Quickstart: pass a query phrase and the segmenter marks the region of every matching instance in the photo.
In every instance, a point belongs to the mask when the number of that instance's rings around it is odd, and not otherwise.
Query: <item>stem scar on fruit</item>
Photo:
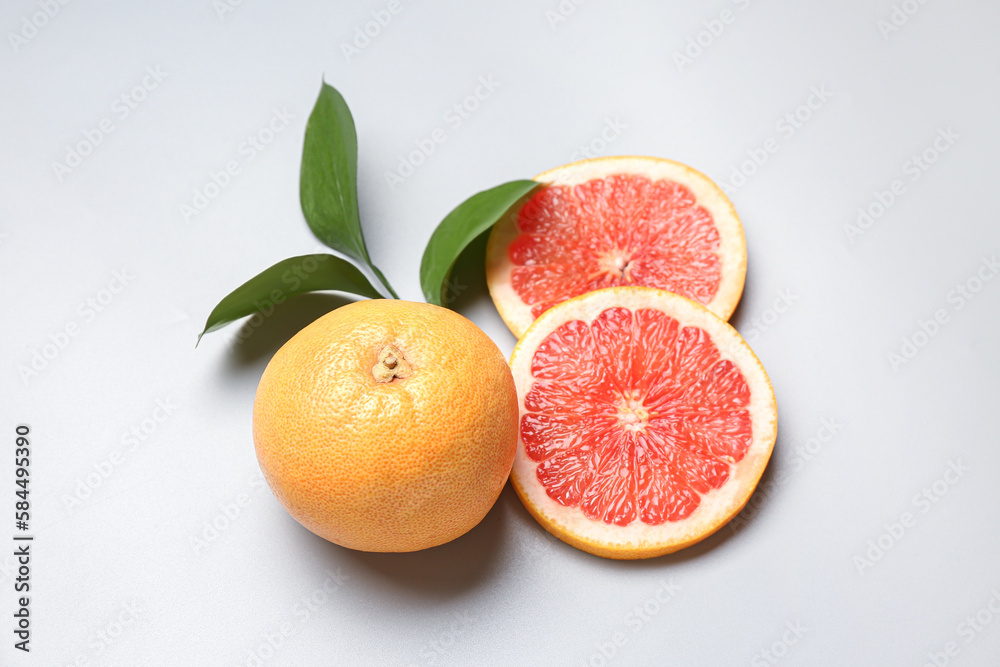
[[[377,382],[384,383],[391,382],[394,378],[398,378],[402,379],[408,377],[412,372],[412,368],[406,361],[402,353],[394,345],[388,344],[383,347],[379,353],[377,362],[372,368],[372,375]]]

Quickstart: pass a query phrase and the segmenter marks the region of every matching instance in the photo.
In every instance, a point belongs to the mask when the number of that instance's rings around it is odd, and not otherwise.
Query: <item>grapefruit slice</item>
[[[670,160],[647,157],[606,157],[572,163],[541,174],[534,179],[545,184],[514,216],[507,216],[493,227],[487,249],[487,283],[495,305],[509,328],[518,339],[537,316],[558,303],[595,289],[628,285],[658,287],[691,298],[726,320],[732,314],[742,293],[746,270],[746,249],[743,228],[730,201],[713,181],[690,167]]]
[[[516,492],[530,513],[552,534],[573,546],[596,555],[618,559],[647,558],[669,553],[700,541],[720,528],[744,506],[763,473],[776,440],[777,414],[774,392],[765,370],[746,342],[729,324],[696,302],[666,291],[643,287],[613,287],[588,293],[559,304],[539,316],[516,345],[510,361],[519,400],[519,435],[511,479]]]

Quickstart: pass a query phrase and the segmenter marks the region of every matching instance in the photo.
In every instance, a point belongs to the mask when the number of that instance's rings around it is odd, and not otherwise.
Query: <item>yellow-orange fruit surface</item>
[[[518,402],[511,372],[500,350],[475,324],[451,310],[423,303],[378,299],[348,304],[316,320],[287,342],[270,361],[259,383],[254,405],[253,432],[257,457],[266,480],[283,507],[306,528],[329,541],[356,550],[386,552],[414,551],[439,545],[459,537],[479,523],[497,499],[511,469],[517,440]]]

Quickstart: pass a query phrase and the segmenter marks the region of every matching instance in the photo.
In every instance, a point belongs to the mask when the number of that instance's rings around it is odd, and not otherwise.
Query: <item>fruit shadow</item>
[[[503,545],[509,538],[503,497],[513,494],[506,486],[498,500],[480,523],[467,533],[445,544],[420,551],[404,553],[376,553],[356,551],[340,547],[313,536],[326,549],[331,560],[340,563],[350,561],[352,569],[366,571],[380,583],[425,598],[446,599],[460,596],[469,590],[480,586],[499,572]]]
[[[245,319],[234,325],[237,329],[231,340],[226,361],[227,367],[234,371],[244,371],[251,367],[256,367],[263,360],[269,360],[279,348],[301,330],[320,317],[337,308],[354,301],[345,297],[327,293],[307,293],[290,299],[276,306],[268,316],[258,320],[253,317]]]
[[[728,522],[707,538],[691,546],[674,553],[643,561],[633,561],[637,567],[655,567],[659,564],[681,564],[704,556],[731,543],[736,545],[747,540],[755,522],[765,513],[781,487],[775,482],[779,467],[773,455],[760,478],[757,486],[744,507]],[[773,449],[778,450],[778,441]]]
[[[495,310],[488,289],[485,270],[486,260],[486,250],[490,231],[489,229],[472,240],[455,261],[447,279],[443,299],[446,306],[467,316],[471,311],[483,309],[494,315],[501,328],[506,329]]]
[[[749,315],[744,304],[748,302],[753,288],[753,284],[750,271],[748,270],[746,276],[743,290],[739,301],[728,321],[734,328],[742,334],[747,329],[745,325],[749,323]]]
[[[695,544],[673,553],[647,559],[629,560],[620,560],[608,559],[579,550],[549,534],[527,511],[508,485],[510,510],[517,519],[538,532],[539,539],[549,541],[555,553],[561,551],[567,556],[586,559],[602,565],[642,570],[665,568],[701,558],[707,554],[720,549],[733,540],[735,544],[744,538],[753,523],[766,509],[777,490],[775,482],[775,466],[772,458],[762,476],[757,488],[745,507],[726,524],[719,528],[715,533]]]

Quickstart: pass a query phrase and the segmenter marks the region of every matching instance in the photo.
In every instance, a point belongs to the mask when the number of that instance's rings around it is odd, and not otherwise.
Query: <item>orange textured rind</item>
[[[510,370],[500,350],[476,325],[453,311],[428,304],[391,300],[370,300],[346,305],[316,320],[289,340],[273,357],[260,380],[254,404],[253,430],[256,452],[265,479],[284,508],[307,529],[330,541],[359,551],[410,552],[438,545],[459,537],[480,522],[498,498],[513,462],[517,425],[517,399]],[[386,344],[397,347],[413,370],[407,378],[378,383],[371,372]]]

